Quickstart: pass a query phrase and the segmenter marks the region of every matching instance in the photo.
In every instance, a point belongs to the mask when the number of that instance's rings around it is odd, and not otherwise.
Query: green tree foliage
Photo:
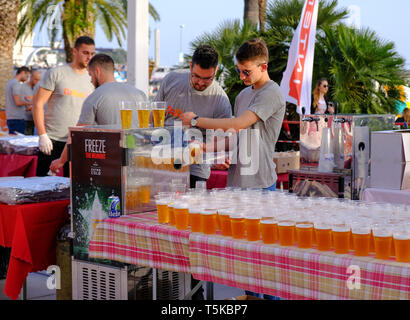
[[[332,93],[334,98],[339,104],[342,113],[352,113],[372,114],[381,113],[396,113],[395,100],[398,96],[398,91],[393,89],[397,86],[405,84],[402,72],[404,68],[404,60],[395,52],[393,43],[384,41],[377,37],[376,33],[368,29],[357,30],[340,24],[334,28],[327,28],[320,45],[329,58],[329,73],[334,86]],[[393,88],[386,92],[386,87]]]
[[[76,38],[83,35],[87,35],[93,38],[95,37],[95,25],[99,24],[110,42],[115,37],[119,45],[122,46],[122,39],[125,38],[127,25],[127,0],[96,0],[92,1],[88,0],[22,0],[20,10],[23,14],[19,24],[17,38],[24,37],[33,32],[36,26],[40,24],[40,30],[44,27],[50,28],[50,20],[55,19],[52,24],[61,23],[61,26],[57,25],[48,31],[53,39],[56,35],[56,30],[61,29],[65,47],[67,61],[70,62],[72,58],[72,49]],[[153,6],[149,5],[149,14],[156,20],[159,20],[159,15]],[[56,10],[62,10],[61,15],[56,14]]]

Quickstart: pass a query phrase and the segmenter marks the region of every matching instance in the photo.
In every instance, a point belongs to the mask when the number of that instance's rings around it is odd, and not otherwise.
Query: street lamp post
[[[180,65],[182,65],[184,60],[183,59],[182,41],[182,36],[184,25],[182,24],[178,27],[180,27],[180,46],[179,61]]]

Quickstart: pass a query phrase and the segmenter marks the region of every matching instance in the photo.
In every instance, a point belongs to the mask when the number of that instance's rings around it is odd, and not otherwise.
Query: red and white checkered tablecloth
[[[112,219],[103,220],[97,227],[89,247],[90,257],[105,259],[171,271],[192,273],[194,278],[288,299],[355,299],[359,300],[396,299],[410,300],[410,263],[399,263],[392,259],[387,261],[374,259],[374,257],[356,257],[351,253],[342,255],[331,252],[321,252],[314,249],[300,249],[296,247],[282,247],[278,245],[266,245],[261,242],[249,242],[245,240],[237,240],[219,235],[207,235],[178,230],[173,227],[158,223],[156,213],[145,213]],[[352,281],[355,289],[349,289],[347,284],[350,277],[357,274],[347,273],[350,266],[360,267],[360,282]]]
[[[129,215],[111,219],[106,219],[98,224],[89,245],[89,254],[90,258],[107,259],[137,265],[145,266],[172,271],[183,272],[190,272],[188,245],[189,245],[189,231],[181,231],[169,226],[157,223],[157,213],[140,213],[142,214]]]
[[[191,233],[190,238],[190,256],[191,272],[196,279],[214,282],[255,292],[278,296],[285,299],[361,299],[369,300],[386,299],[410,299],[410,263],[399,263],[393,260],[386,261],[378,260],[372,257],[357,257],[352,254],[336,254],[332,252],[321,252],[315,249],[300,249],[294,246],[290,247],[283,247],[279,245],[264,245],[261,241],[251,242],[219,236],[207,236],[200,233]],[[355,280],[350,282],[354,289],[349,289],[347,285],[349,277],[359,274],[348,271],[349,266],[358,266],[360,270],[360,283]]]

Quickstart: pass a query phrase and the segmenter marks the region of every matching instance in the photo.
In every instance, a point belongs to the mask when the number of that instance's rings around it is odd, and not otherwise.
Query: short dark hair
[[[192,65],[196,64],[198,65],[203,69],[205,69],[216,68],[218,64],[218,54],[214,48],[208,45],[201,45],[196,48],[192,57]]]
[[[16,75],[20,74],[22,72],[30,72],[30,69],[28,67],[24,66],[20,67],[19,67],[16,72]]]
[[[92,66],[97,65],[101,68],[109,72],[114,72],[114,61],[109,55],[105,54],[96,54],[90,61],[88,65],[89,68],[94,67]]]
[[[87,36],[81,36],[76,39],[74,46],[74,48],[78,49],[82,44],[90,45],[94,45],[95,47],[95,43],[93,39]]]
[[[269,59],[269,54],[267,46],[264,40],[260,38],[256,39],[249,40],[242,44],[237,51],[235,56],[238,62],[261,60],[263,60],[267,64]]]

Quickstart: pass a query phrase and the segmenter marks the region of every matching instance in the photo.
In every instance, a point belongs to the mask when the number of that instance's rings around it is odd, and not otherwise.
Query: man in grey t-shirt
[[[91,77],[91,80],[96,89],[83,103],[82,110],[77,124],[78,126],[89,125],[98,125],[121,124],[119,101],[123,100],[136,102],[141,101],[146,101],[147,98],[144,92],[130,85],[116,82],[114,75],[114,62],[112,58],[105,54],[96,54],[90,61],[88,67],[88,72]],[[67,162],[67,147],[65,147],[59,158],[53,161],[50,166],[51,172],[56,172]]]
[[[64,148],[68,135],[68,128],[77,124],[80,114],[83,102],[94,90],[91,80],[87,72],[87,65],[95,53],[95,45],[94,40],[86,36],[78,38],[75,43],[73,51],[74,60],[71,64],[55,68],[48,71],[41,80],[40,87],[36,96],[33,111],[33,116],[39,136],[39,147],[40,151],[38,160],[37,171],[37,176],[43,176],[47,175],[51,162],[59,157]],[[69,168],[68,163],[64,166],[64,176],[69,177]],[[47,103],[47,108],[44,114],[44,104]]]
[[[22,100],[20,96],[20,92],[22,83],[26,81],[30,74],[30,69],[24,66],[17,69],[16,75],[12,79],[8,81],[5,87],[5,92],[6,114],[7,124],[10,134],[14,134],[16,132],[25,133],[25,107],[31,106],[32,102]]]
[[[212,47],[205,45],[198,47],[194,52],[190,66],[190,71],[177,71],[169,73],[163,80],[158,93],[154,100],[157,101],[165,101],[168,107],[165,121],[165,125],[172,126],[175,120],[180,121],[180,115],[185,112],[193,112],[201,117],[216,118],[228,118],[232,116],[231,104],[226,94],[219,84],[214,79],[216,73],[218,68],[218,54]],[[191,171],[190,184],[191,188],[195,187],[196,181],[206,181],[210,175],[210,166],[205,164],[190,165]]]
[[[32,69],[29,81],[22,84],[20,88],[20,98],[24,101],[28,103],[32,103],[34,95],[35,94],[34,89],[37,84],[41,79],[41,72],[37,70]],[[34,135],[34,123],[32,113],[32,107],[31,105],[25,108],[25,135]]]
[[[273,161],[273,154],[284,116],[285,108],[285,100],[279,86],[269,78],[267,69],[268,57],[268,50],[263,40],[258,39],[245,42],[238,50],[236,54],[238,72],[245,85],[250,86],[240,92],[235,101],[235,119],[210,119],[200,117],[196,119],[197,126],[206,129],[221,129],[225,130],[235,129],[239,134],[238,156],[228,170],[228,186],[233,186],[245,188],[256,187],[275,190],[277,177],[275,171],[275,165]],[[182,114],[183,124],[188,124],[197,115],[192,113]]]

